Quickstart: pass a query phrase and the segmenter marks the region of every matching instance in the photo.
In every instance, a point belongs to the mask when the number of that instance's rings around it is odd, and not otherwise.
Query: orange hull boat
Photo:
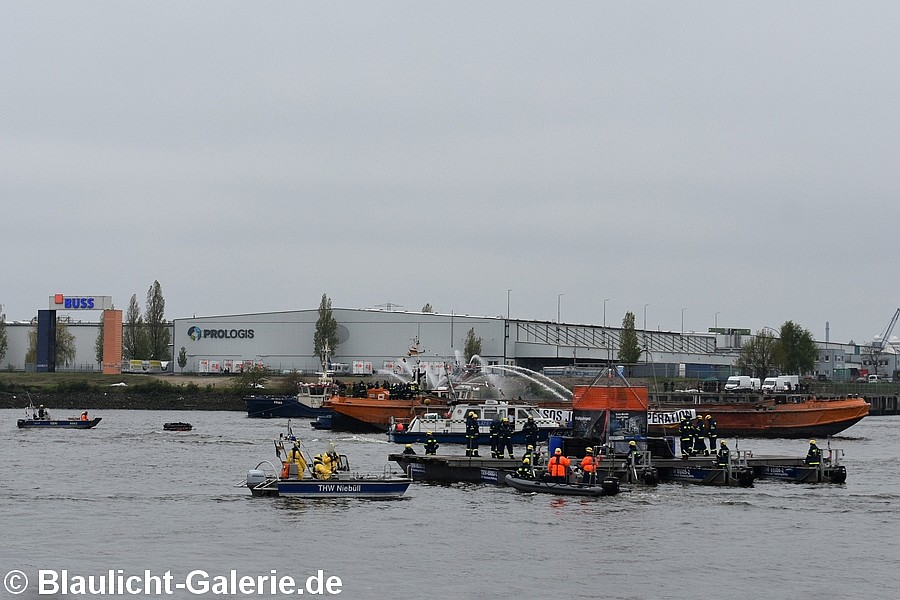
[[[391,398],[389,391],[382,388],[369,389],[365,398],[334,395],[324,402],[324,408],[329,409],[334,413],[332,419],[332,429],[337,431],[370,432],[388,431],[391,425],[392,419],[410,419],[425,412],[447,411],[448,407],[442,399],[425,396],[416,396],[411,398],[397,399]]]
[[[697,394],[691,395],[674,393],[658,395],[650,405],[650,411],[668,412],[683,409],[694,409],[699,416],[711,415],[717,421],[717,430],[720,437],[733,436],[780,438],[825,437],[834,435],[850,427],[868,415],[869,405],[862,397],[821,398],[799,395],[787,395],[774,397],[751,395],[744,397]],[[665,426],[667,434],[677,429],[677,424]],[[659,429],[663,426],[651,426]]]

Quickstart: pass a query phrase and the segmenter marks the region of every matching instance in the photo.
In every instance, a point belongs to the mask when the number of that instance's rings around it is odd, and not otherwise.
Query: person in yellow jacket
[[[303,455],[298,442],[295,441],[292,448],[288,453],[287,458],[287,463],[292,463],[297,465],[298,479],[304,479],[304,473],[307,468],[307,463]]]

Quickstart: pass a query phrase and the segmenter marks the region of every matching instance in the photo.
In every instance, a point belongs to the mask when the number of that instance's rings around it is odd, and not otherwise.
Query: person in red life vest
[[[599,458],[595,457],[593,453],[593,448],[586,448],[586,453],[580,464],[580,467],[582,471],[582,483],[585,484],[595,485],[597,482],[596,474],[599,461]]]
[[[81,415],[81,421],[87,421],[89,420],[87,411],[84,411]]]
[[[559,483],[567,483],[567,478],[568,470],[570,463],[570,459],[562,455],[562,452],[560,448],[556,448],[554,455],[548,462],[548,473],[551,481]]]

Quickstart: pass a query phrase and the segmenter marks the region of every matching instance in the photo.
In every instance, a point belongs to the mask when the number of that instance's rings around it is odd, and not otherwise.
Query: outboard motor
[[[247,476],[246,481],[248,488],[252,489],[257,486],[264,483],[267,479],[266,475],[264,471],[259,469],[252,469],[247,471]]]
[[[606,477],[601,483],[601,487],[603,490],[605,495],[614,495],[618,494],[620,490],[619,481],[616,477]]]

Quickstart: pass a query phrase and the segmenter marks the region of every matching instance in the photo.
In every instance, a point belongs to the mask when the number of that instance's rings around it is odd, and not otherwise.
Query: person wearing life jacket
[[[810,444],[807,456],[806,457],[806,464],[809,466],[813,466],[817,467],[820,465],[822,453],[820,449],[819,449],[815,440],[810,440],[809,444]]]
[[[49,419],[49,411],[45,410],[44,405],[40,405],[37,414],[37,418],[40,419]]]
[[[415,455],[416,453],[411,444],[406,444],[402,454],[407,455]]]
[[[426,440],[424,444],[425,454],[428,455],[435,455],[439,447],[439,443],[433,435],[433,431],[428,431],[426,434]]]
[[[314,456],[313,463],[313,477],[317,479],[327,479],[330,475],[330,470],[325,467],[323,457],[320,453]]]
[[[509,458],[514,458],[513,449],[511,439],[513,432],[513,426],[507,417],[503,417],[500,423],[497,454],[497,458],[503,458],[505,450],[507,452]]]
[[[534,447],[537,445],[538,437],[538,428],[533,416],[529,415],[523,425],[523,429],[522,430],[525,437],[525,443]]]
[[[287,456],[287,463],[297,464],[298,478],[303,479],[307,467],[307,463],[299,446],[299,443],[295,441]]]
[[[680,442],[682,458],[687,458],[690,456],[693,446],[693,437],[691,432],[692,428],[688,418],[686,415],[682,417],[679,427]]]
[[[709,450],[710,452],[714,451],[716,447],[717,435],[717,425],[716,421],[712,416],[708,414],[705,418],[706,422],[706,432],[709,442]]]
[[[582,483],[592,485],[596,484],[597,480],[596,474],[599,460],[593,455],[593,448],[588,447],[585,451],[586,453],[584,457],[581,461],[580,466],[582,473]]]
[[[719,450],[717,454],[717,466],[721,468],[726,468],[729,462],[730,451],[726,444],[726,440],[721,440]]]
[[[479,455],[478,447],[479,425],[477,415],[474,411],[470,411],[466,418],[466,433],[467,443],[466,456],[471,457],[478,457]]]
[[[557,483],[566,483],[567,481],[568,470],[570,463],[570,459],[563,455],[560,448],[556,448],[554,455],[548,462],[548,472],[550,480]]]
[[[87,421],[89,420],[87,411],[84,411],[81,415],[80,420],[83,421]]]

